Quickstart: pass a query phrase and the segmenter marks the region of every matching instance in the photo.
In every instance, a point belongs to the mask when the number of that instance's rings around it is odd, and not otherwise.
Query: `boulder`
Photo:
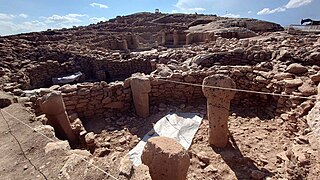
[[[303,83],[304,82],[300,79],[287,79],[283,80],[285,84],[286,89],[287,88],[291,88],[301,86]]]
[[[153,180],[186,180],[187,173],[190,163],[190,159],[188,153],[179,143],[172,139],[167,137],[153,137],[148,140],[143,151],[142,156],[142,162],[149,167],[149,171],[151,176]]]
[[[294,74],[303,74],[309,71],[308,70],[308,69],[300,64],[296,63],[292,63],[294,64],[289,65],[286,70],[288,72]]]

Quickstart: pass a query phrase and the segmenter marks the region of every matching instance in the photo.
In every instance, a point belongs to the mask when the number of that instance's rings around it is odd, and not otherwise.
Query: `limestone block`
[[[167,137],[153,137],[148,140],[143,152],[142,157],[142,162],[149,167],[149,171],[151,176],[153,180],[186,180],[187,173],[190,163],[190,158],[187,151],[182,147],[179,143],[172,139]]]
[[[61,93],[57,91],[52,91],[54,92],[49,93],[41,98],[40,103],[40,107],[45,114],[48,119],[49,124],[53,126],[56,132],[63,136],[64,136],[68,139],[70,143],[76,143],[77,139],[75,135],[73,133],[69,119],[67,115],[65,105],[63,101]]]
[[[228,123],[227,125],[228,120],[230,104],[231,98],[232,100],[235,94],[235,91],[226,90],[214,88],[206,87],[202,87],[202,91],[207,99],[207,112],[209,123],[209,144],[219,147],[225,147],[228,142]],[[230,78],[226,76],[222,75],[211,75],[213,76],[206,77],[203,81],[203,85],[208,86],[212,86],[230,88],[236,88],[235,82]]]
[[[136,112],[139,116],[144,117],[144,118],[149,116],[149,92],[151,92],[151,87],[149,78],[145,76],[142,74],[135,74],[131,79],[130,83],[131,87],[134,104],[136,111]]]

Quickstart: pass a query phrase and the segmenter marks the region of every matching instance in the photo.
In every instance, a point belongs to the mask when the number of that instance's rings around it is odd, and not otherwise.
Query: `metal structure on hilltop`
[[[287,33],[290,34],[307,34],[311,33],[320,34],[320,21],[316,21],[311,19],[302,19],[301,22],[301,24],[292,24],[287,27]],[[304,24],[307,23],[309,24]]]

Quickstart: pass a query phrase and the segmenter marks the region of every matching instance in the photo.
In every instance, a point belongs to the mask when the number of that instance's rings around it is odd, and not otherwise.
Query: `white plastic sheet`
[[[131,160],[136,167],[143,163],[141,161],[141,156],[145,145],[148,139],[152,137],[160,136],[169,137],[175,140],[181,144],[185,149],[189,149],[192,142],[194,136],[197,131],[198,130],[202,120],[202,115],[195,113],[180,113],[178,114],[169,114],[162,118],[155,124],[154,128],[150,130],[138,144],[128,153]]]
[[[52,78],[53,85],[54,84],[63,84],[75,82],[79,81],[80,77],[84,74],[80,72],[77,72],[71,75],[57,78]]]

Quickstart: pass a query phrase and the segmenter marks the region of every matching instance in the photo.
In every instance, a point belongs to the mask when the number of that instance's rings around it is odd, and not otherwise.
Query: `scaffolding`
[[[311,33],[320,34],[320,25],[300,25],[292,24],[287,27],[287,33],[290,34],[307,34]]]

